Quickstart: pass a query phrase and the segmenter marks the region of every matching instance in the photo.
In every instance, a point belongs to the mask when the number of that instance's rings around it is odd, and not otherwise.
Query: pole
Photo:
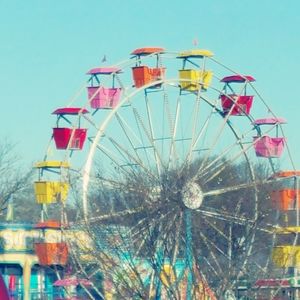
[[[23,273],[24,291],[24,300],[30,300],[30,287],[31,269],[31,264],[27,258],[23,266]]]
[[[193,290],[192,292],[193,282],[193,272],[192,274],[193,267],[192,246],[192,221],[191,210],[187,209],[185,211],[186,237],[186,267],[187,277],[186,296],[186,300],[192,300],[192,296]]]

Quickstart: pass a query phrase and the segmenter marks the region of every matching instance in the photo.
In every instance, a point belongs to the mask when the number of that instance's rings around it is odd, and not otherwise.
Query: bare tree
[[[31,187],[32,173],[32,168],[22,166],[21,160],[15,151],[15,146],[7,140],[3,140],[5,141],[0,142],[0,217],[3,221],[5,219],[7,211],[10,201],[16,202],[20,199],[23,199],[25,195],[33,195]],[[31,215],[31,221],[32,219],[32,213]]]

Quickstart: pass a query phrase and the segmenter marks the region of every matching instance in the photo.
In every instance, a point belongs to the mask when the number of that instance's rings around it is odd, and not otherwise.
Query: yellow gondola
[[[42,180],[42,175],[45,171],[56,172],[61,177],[61,172],[54,169],[70,168],[69,162],[59,161],[43,161],[35,164],[35,166],[39,171],[39,180],[34,182],[34,188],[36,199],[37,204],[48,204],[55,203],[59,201],[65,201],[68,195],[69,185],[66,181],[62,180]]]
[[[201,67],[195,63],[190,59],[198,59],[196,58],[205,59],[213,56],[213,53],[211,51],[203,49],[195,49],[193,50],[188,50],[180,53],[177,58],[183,59],[183,67],[179,71],[179,84],[181,89],[187,91],[192,92],[196,92],[200,90],[206,90],[209,86],[211,82],[213,77],[213,73],[209,70],[205,70],[205,64]],[[196,69],[186,68],[186,63],[189,62],[194,66],[199,67]]]

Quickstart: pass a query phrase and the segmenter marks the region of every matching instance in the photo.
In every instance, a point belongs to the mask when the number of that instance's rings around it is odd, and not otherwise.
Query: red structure
[[[65,149],[76,150],[80,150],[83,148],[87,133],[87,129],[83,128],[80,128],[80,116],[89,112],[85,109],[81,108],[60,108],[51,113],[57,115],[57,127],[53,128],[53,137],[55,142],[56,148],[60,150]],[[71,125],[72,124],[66,116],[77,116],[78,120],[78,125],[71,127],[60,127],[59,124],[62,119]]]
[[[232,75],[234,76],[229,76],[222,78],[221,82],[225,83],[223,90],[220,96],[222,108],[224,113],[232,115],[246,115],[250,114],[250,112],[252,105],[254,96],[248,95],[246,93],[246,85],[250,82],[256,81],[252,76]],[[238,83],[240,87],[239,90],[241,90],[243,94],[235,92],[232,86],[233,83]],[[241,89],[241,84],[245,85]]]

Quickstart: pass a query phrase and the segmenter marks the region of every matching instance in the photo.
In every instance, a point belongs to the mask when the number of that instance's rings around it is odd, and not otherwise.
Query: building
[[[57,275],[63,272],[63,266],[58,265],[42,266],[35,251],[35,244],[47,231],[51,233],[51,229],[38,228],[32,224],[5,223],[0,225],[0,271],[7,286],[12,300],[22,299],[24,300],[45,299],[45,295],[50,300],[54,298],[57,294],[53,284],[57,279]]]

